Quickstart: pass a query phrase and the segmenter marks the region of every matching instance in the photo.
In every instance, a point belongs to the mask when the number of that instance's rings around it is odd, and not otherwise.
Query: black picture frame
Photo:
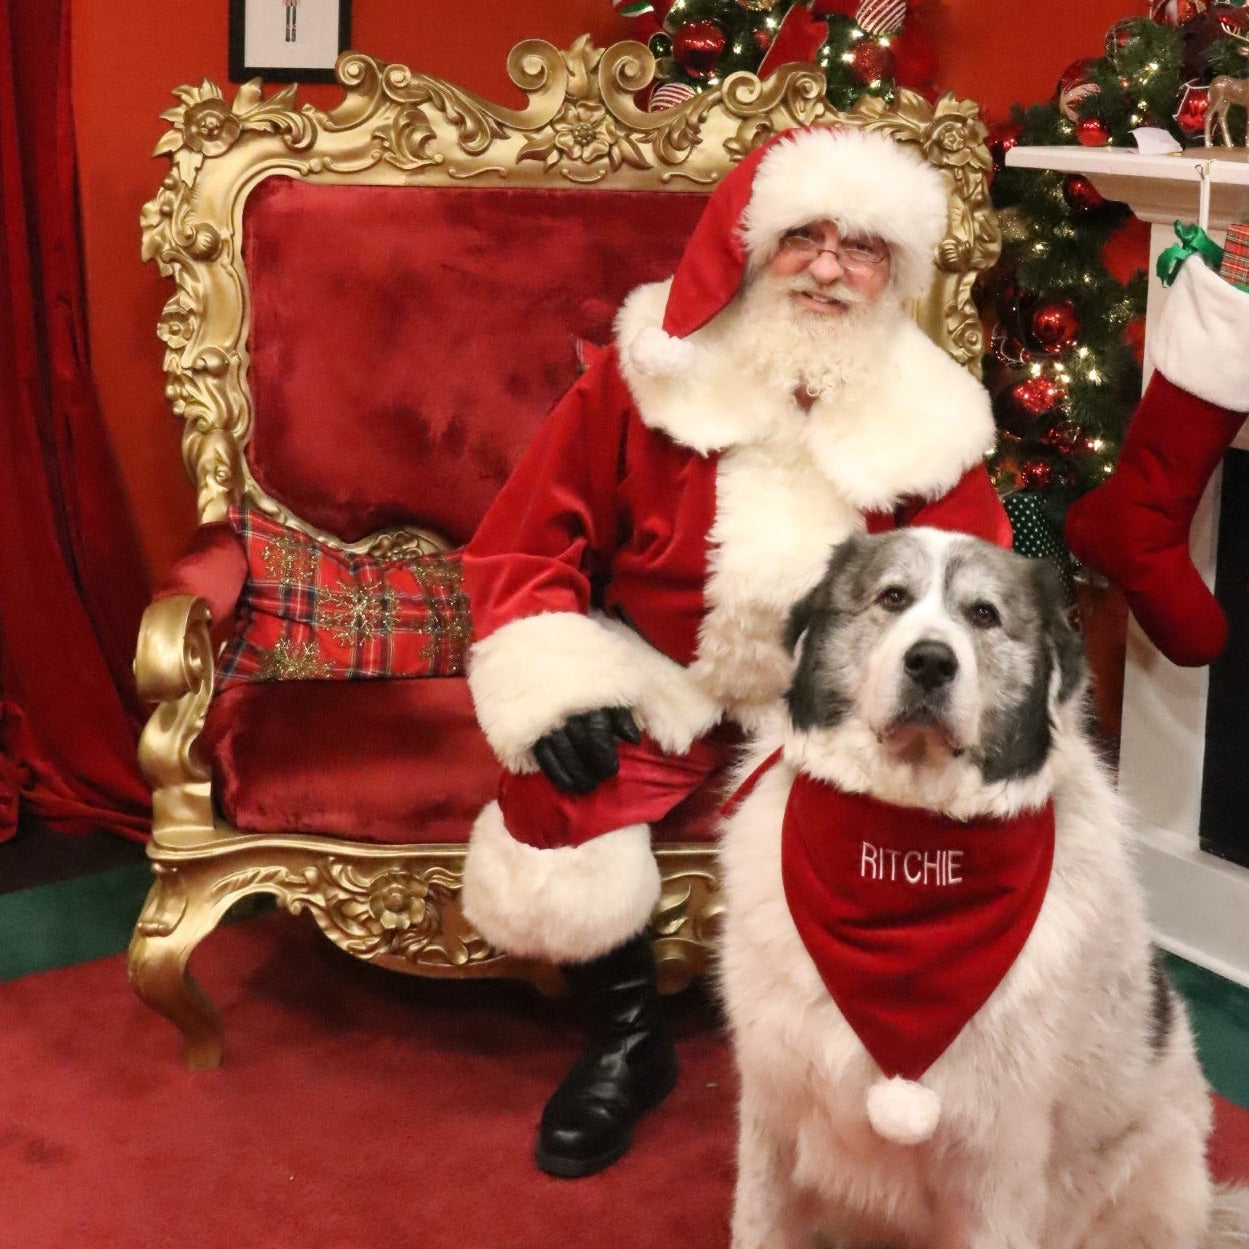
[[[297,0],[290,4],[284,4],[284,0],[230,0],[229,15],[229,80],[240,84],[256,77],[272,82],[335,83],[334,59],[351,46],[351,0]],[[248,13],[263,6],[278,11],[285,9],[293,22],[296,35],[299,7],[310,4],[327,5],[336,8],[337,39],[333,57],[329,57],[326,49],[321,56],[312,56],[309,64],[271,64],[257,63],[279,58],[253,54],[249,61],[246,34]]]

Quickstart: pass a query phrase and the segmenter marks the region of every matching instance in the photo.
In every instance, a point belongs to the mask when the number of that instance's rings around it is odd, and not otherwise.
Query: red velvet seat
[[[477,724],[464,680],[453,678],[363,681],[298,681],[259,683],[232,687],[213,699],[201,741],[212,758],[217,802],[223,815],[235,827],[262,834],[309,833],[385,844],[459,842],[483,805],[495,796],[498,766]]]
[[[971,278],[995,259],[998,236],[987,205],[985,133],[970,105],[943,100],[935,109],[905,92],[893,114],[871,101],[852,114],[833,113],[814,67],[786,67],[764,86],[741,75],[675,109],[646,114],[636,104],[649,55],[636,43],[599,51],[582,38],[564,53],[534,40],[519,46],[509,64],[528,101],[521,111],[488,103],[447,84],[350,52],[338,62],[345,99],[331,113],[247,88],[227,99],[212,83],[181,89],[159,152],[170,156],[170,171],[143,213],[143,252],[173,284],[160,321],[167,395],[183,427],[183,456],[196,493],[199,528],[186,556],[145,616],[134,667],[141,691],[156,705],[139,750],[153,792],[153,886],[131,942],[130,974],[138,992],[182,1030],[190,1063],[211,1066],[222,1056],[221,1023],[186,971],[192,951],[239,899],[260,891],[313,918],[343,950],[388,968],[439,976],[522,975],[548,986],[555,972],[506,957],[473,931],[459,909],[459,876],[472,819],[494,793],[498,768],[475,724],[462,677],[320,681],[298,664],[248,670],[292,679],[215,687],[214,664],[245,580],[248,544],[235,541],[226,520],[250,509],[281,526],[281,542],[320,544],[345,564],[465,543],[548,409],[573,382],[583,355],[610,339],[615,308],[633,286],[670,274],[710,188],[744,153],[782,127],[819,122],[883,127],[948,172],[952,222],[924,325],[955,357],[976,367],[983,349]],[[713,845],[720,781],[683,802],[655,831],[662,892],[654,923],[661,981],[674,988],[707,966],[720,905]]]

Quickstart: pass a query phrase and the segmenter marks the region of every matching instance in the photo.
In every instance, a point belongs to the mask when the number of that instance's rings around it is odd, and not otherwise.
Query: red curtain
[[[135,752],[142,714],[130,670],[138,624],[149,589],[138,542],[96,402],[87,354],[69,75],[69,0],[0,0],[0,841],[14,833],[20,808],[61,832],[110,830],[139,839],[147,834],[151,799],[137,767]]]

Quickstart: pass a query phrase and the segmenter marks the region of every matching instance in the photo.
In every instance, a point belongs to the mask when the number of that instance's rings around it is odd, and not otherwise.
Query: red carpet
[[[579,1035],[564,1007],[518,985],[438,983],[381,972],[342,955],[305,924],[279,915],[219,930],[196,953],[197,974],[226,1019],[227,1058],[219,1072],[187,1072],[179,1062],[174,1030],[134,998],[118,957],[0,985],[0,1249],[294,1249],[677,1249],[720,1249],[726,1244],[734,1152],[734,1088],[730,1060],[706,1000],[689,993],[672,1005],[684,1073],[679,1089],[642,1125],[632,1154],[600,1177],[568,1183],[544,1177],[531,1163],[532,1134],[542,1102],[577,1053]]]
[[[700,995],[688,994],[672,1003],[684,1068],[682,1083],[660,1112],[645,1121],[632,1154],[602,1176],[570,1183],[548,1179],[530,1163],[531,1135],[542,1102],[577,1051],[579,1036],[563,1004],[546,1001],[519,985],[438,983],[383,973],[342,956],[306,924],[278,915],[221,929],[197,954],[198,974],[226,1018],[228,1059],[217,1073],[191,1073],[180,1067],[174,1030],[133,998],[118,957],[0,985],[0,1249],[374,1249],[725,1249],[734,1152],[734,1075],[714,1014]],[[1249,1176],[1249,1113],[1223,1103],[1215,1158],[1220,1173]]]

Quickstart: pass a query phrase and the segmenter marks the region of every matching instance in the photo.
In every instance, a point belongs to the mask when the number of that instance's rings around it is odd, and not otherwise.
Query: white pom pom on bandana
[[[630,361],[639,373],[646,376],[676,376],[690,369],[698,353],[698,348],[686,339],[672,336],[659,327],[651,325],[643,327],[634,337],[627,348]]]
[[[935,1092],[921,1084],[898,1077],[878,1081],[869,1088],[866,1101],[869,1121],[877,1134],[888,1140],[904,1145],[916,1145],[928,1140],[935,1130],[941,1114],[941,1100]]]

